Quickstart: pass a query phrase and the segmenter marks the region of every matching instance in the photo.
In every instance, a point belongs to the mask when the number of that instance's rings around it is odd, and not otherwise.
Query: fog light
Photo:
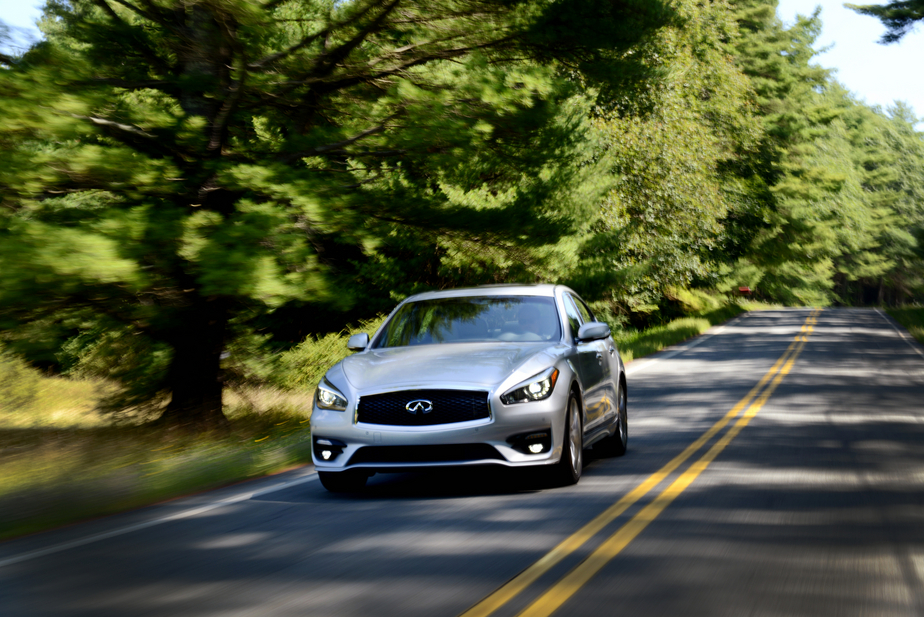
[[[346,444],[336,439],[320,437],[313,437],[313,455],[316,461],[333,462],[341,455],[346,447]]]
[[[551,432],[549,429],[535,432],[517,434],[509,437],[507,441],[514,449],[524,454],[539,454],[551,451]]]

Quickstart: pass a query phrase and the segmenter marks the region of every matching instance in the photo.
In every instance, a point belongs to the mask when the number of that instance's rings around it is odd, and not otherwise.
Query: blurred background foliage
[[[859,102],[813,59],[821,21],[815,13],[786,26],[777,18],[775,0],[273,0],[50,0],[41,25],[46,38],[18,57],[0,57],[0,408],[34,409],[43,378],[95,384],[96,406],[118,422],[156,421],[201,431],[222,426],[242,408],[293,404],[285,393],[309,394],[325,369],[344,356],[347,331],[374,330],[396,302],[418,291],[490,283],[566,282],[587,298],[626,343],[684,317],[695,330],[734,303],[740,287],[757,300],[788,305],[904,305],[924,300],[924,143],[914,111],[899,103],[886,110]]]

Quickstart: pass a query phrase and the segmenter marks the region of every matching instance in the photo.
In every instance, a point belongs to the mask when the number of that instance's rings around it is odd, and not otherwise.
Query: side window
[[[575,297],[574,299],[578,309],[583,319],[584,323],[596,321],[592,313],[582,299]]]
[[[579,311],[575,306],[574,301],[570,295],[571,294],[564,294],[563,298],[566,315],[571,331],[572,338],[576,338],[581,324],[581,319]]]

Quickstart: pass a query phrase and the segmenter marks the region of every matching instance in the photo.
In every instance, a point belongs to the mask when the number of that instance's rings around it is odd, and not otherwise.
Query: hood
[[[543,355],[547,356],[544,361],[537,361],[537,372],[553,363],[555,354],[551,352],[558,344],[534,343],[460,343],[427,345],[374,350],[348,357],[342,361],[342,368],[347,379],[356,390],[360,391],[459,384],[492,388],[504,381],[531,358]],[[525,380],[531,374],[518,377]]]

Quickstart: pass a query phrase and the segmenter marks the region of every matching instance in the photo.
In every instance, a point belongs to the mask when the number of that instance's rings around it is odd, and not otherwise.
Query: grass
[[[632,330],[614,330],[613,335],[619,349],[623,361],[627,363],[631,361],[657,352],[665,348],[706,332],[712,326],[723,322],[747,311],[772,308],[768,305],[753,303],[727,304],[716,309],[693,316],[677,319],[665,324],[642,331]]]
[[[313,387],[319,377],[309,371],[314,364],[328,366],[345,354],[346,333],[302,344],[283,359],[301,377],[294,390],[255,388],[227,391],[224,403],[231,427],[228,432],[195,436],[143,425],[116,424],[96,411],[96,402],[108,385],[99,381],[42,377],[0,353],[0,382],[14,385],[0,392],[0,540],[96,516],[110,514],[277,471],[310,461],[309,417]],[[746,311],[766,306],[734,304],[643,331],[613,330],[624,360],[628,362],[705,332],[708,328]],[[375,322],[363,324],[368,332],[374,330]]]
[[[919,342],[924,343],[924,307],[910,306],[899,308],[891,308],[887,309],[888,314],[891,316],[911,333]]]
[[[41,378],[41,389],[32,404],[13,413],[0,410],[0,540],[95,516],[104,515],[278,471],[310,460],[309,429],[310,395],[262,389],[226,395],[226,408],[231,427],[227,432],[195,436],[147,426],[119,426],[94,411],[96,397],[105,384]]]

